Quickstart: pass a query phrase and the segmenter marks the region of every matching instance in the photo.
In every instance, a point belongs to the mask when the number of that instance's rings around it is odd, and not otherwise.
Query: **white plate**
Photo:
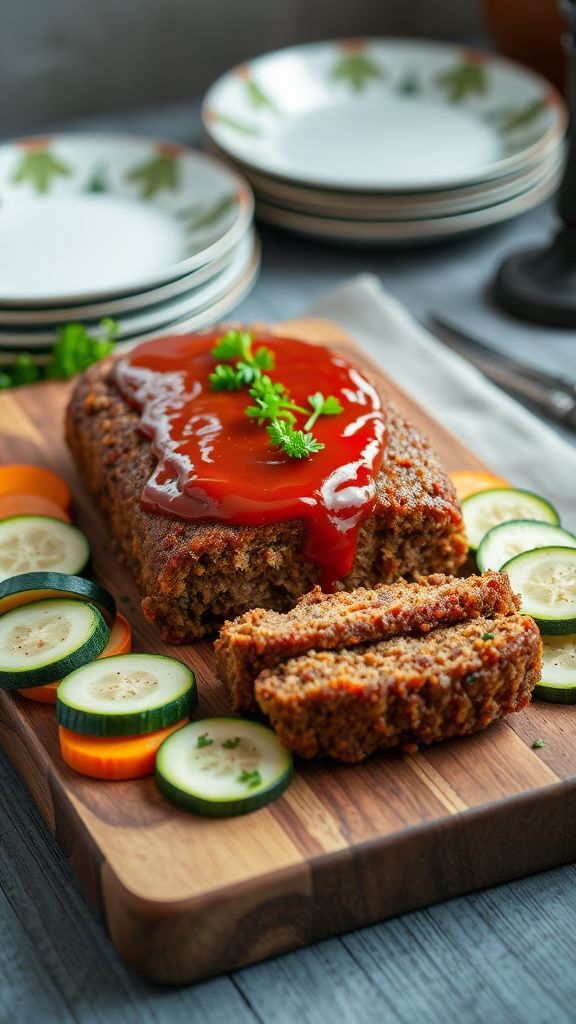
[[[257,200],[278,204],[293,211],[337,218],[346,217],[368,220],[392,219],[402,221],[425,217],[447,216],[487,207],[514,197],[540,182],[563,163],[564,151],[562,143],[558,141],[542,159],[536,161],[526,170],[473,187],[469,186],[457,190],[409,196],[396,194],[384,196],[338,192],[291,185],[250,172],[246,175],[255,192]]]
[[[0,307],[0,326],[11,325],[22,327],[44,326],[48,327],[69,322],[96,320],[105,317],[115,318],[120,315],[149,307],[164,301],[188,294],[210,281],[230,264],[238,248],[244,241],[245,235],[232,249],[219,258],[181,278],[157,288],[116,299],[85,305],[71,305],[62,307],[26,308]]]
[[[227,253],[245,233],[253,216],[253,199],[249,186],[239,175],[210,156],[177,145],[128,136],[72,134],[17,140],[0,146],[0,305],[37,305],[88,302],[152,288],[188,274]]]
[[[406,221],[364,221],[312,216],[260,201],[256,205],[256,214],[259,219],[275,226],[285,228],[299,234],[325,241],[336,241],[344,243],[380,246],[399,246],[431,241],[474,231],[514,217],[540,204],[554,192],[560,179],[560,170],[555,170],[545,181],[514,198],[487,208],[452,216]]]
[[[562,99],[552,86],[533,72],[500,57],[452,45],[418,40],[374,39],[306,44],[263,56],[224,75],[208,91],[202,108],[205,130],[221,149],[252,168],[289,180],[319,186],[359,190],[406,191],[445,188],[497,177],[529,160],[549,139],[563,135],[567,117]]]
[[[251,232],[242,240],[228,266],[204,287],[176,299],[158,304],[137,314],[117,318],[118,339],[155,330],[165,325],[187,319],[221,301],[244,279],[259,252],[255,242],[254,234]],[[13,350],[46,349],[56,341],[56,331],[39,329],[31,331],[13,329],[0,332],[0,347]],[[98,334],[98,321],[83,321],[88,331]]]

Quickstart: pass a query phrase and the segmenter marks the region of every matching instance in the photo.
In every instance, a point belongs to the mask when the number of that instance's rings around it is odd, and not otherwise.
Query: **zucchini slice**
[[[116,603],[114,597],[106,590],[94,582],[83,577],[56,572],[31,572],[8,578],[0,583],[0,615],[16,607],[37,601],[59,597],[87,602],[96,606],[107,623],[112,627],[116,617]]]
[[[94,736],[133,736],[165,728],[188,716],[197,704],[197,693],[194,673],[186,665],[175,659],[163,656],[137,653],[103,658],[73,672],[61,681],[57,691],[56,714],[58,723],[73,732]]]
[[[532,616],[543,634],[568,634],[576,631],[576,549],[569,547],[550,546],[522,553],[505,563],[502,570],[508,573],[512,589],[521,595],[522,611]]]
[[[110,631],[99,611],[91,604],[62,599],[52,599],[25,605],[0,616],[0,688],[23,688],[40,686],[83,666],[97,656],[106,646]]]
[[[90,548],[87,538],[75,527],[58,519],[46,516],[30,516],[16,516],[0,521],[0,581],[17,575],[40,570],[50,570],[63,573],[78,574],[85,568],[90,556]]]
[[[576,633],[563,636],[544,636],[542,658],[543,663],[541,680],[535,688],[534,696],[544,701],[556,703],[576,703]]]
[[[256,722],[232,718],[209,718],[189,724],[163,742],[156,757],[156,781],[159,789],[168,800],[185,809],[201,815],[219,817],[243,814],[256,810],[280,796],[290,783],[293,773],[293,758],[291,752],[284,748],[272,730]]]
[[[495,526],[513,520],[532,520],[549,523],[553,525],[561,525],[558,513],[548,501],[528,491],[511,488],[494,488],[478,492],[464,499],[461,504],[469,546],[472,551],[477,550],[485,534]]]
[[[484,572],[489,569],[498,570],[515,555],[539,548],[553,546],[576,547],[576,537],[561,527],[531,520],[517,520],[504,523],[492,528],[484,537],[478,549],[476,559],[479,570]]]

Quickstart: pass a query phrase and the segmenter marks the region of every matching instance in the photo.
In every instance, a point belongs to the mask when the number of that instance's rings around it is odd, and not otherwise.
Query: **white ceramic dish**
[[[562,144],[556,144],[548,155],[534,163],[530,168],[475,188],[469,187],[444,193],[424,193],[420,196],[372,196],[308,189],[291,185],[248,172],[247,177],[254,190],[257,200],[280,205],[292,211],[327,217],[406,221],[418,218],[449,216],[492,206],[496,203],[513,198],[543,180],[563,163],[564,151]]]
[[[563,136],[567,116],[562,99],[549,83],[524,67],[484,52],[425,40],[373,39],[306,44],[262,56],[225,74],[208,91],[202,108],[205,131],[221,149],[253,169],[293,182],[350,190],[417,191],[458,186],[497,177],[525,164],[550,140]]]
[[[275,226],[285,228],[298,234],[324,241],[337,241],[343,243],[392,247],[418,244],[469,233],[514,217],[531,209],[546,200],[556,190],[561,172],[557,170],[538,185],[509,200],[484,209],[451,216],[407,221],[365,221],[312,216],[260,201],[256,205],[256,214],[259,219]]]
[[[252,231],[240,244],[228,266],[203,288],[173,300],[161,303],[135,314],[117,318],[119,340],[129,336],[157,330],[167,324],[173,324],[197,314],[226,299],[229,294],[234,294],[239,284],[245,279],[254,263],[259,261],[259,249]],[[0,346],[5,350],[22,350],[45,349],[56,341],[55,329],[39,329],[32,331],[14,328],[10,330],[0,330]],[[83,320],[84,324],[89,331],[98,334],[98,321]]]
[[[0,308],[0,326],[11,325],[24,328],[44,325],[51,328],[55,325],[71,322],[94,320],[104,317],[115,318],[120,315],[146,309],[159,303],[189,294],[208,283],[230,264],[236,252],[252,229],[250,229],[230,252],[185,276],[158,288],[107,301],[83,305],[71,305],[62,307],[30,308]]]
[[[206,154],[155,140],[120,135],[60,134],[47,138],[20,139],[0,146],[0,306],[38,306],[88,303],[156,287],[184,276],[227,254],[247,231],[253,216],[253,196],[247,183],[234,171]]]

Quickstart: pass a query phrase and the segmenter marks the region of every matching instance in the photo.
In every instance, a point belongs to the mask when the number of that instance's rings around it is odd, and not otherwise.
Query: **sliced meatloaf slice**
[[[256,700],[284,744],[305,758],[322,755],[348,762],[358,762],[380,748],[424,744],[476,732],[502,716],[526,706],[539,676],[541,644],[538,628],[531,618],[518,614],[483,618],[436,630],[425,636],[397,638],[350,650],[315,651],[287,661],[275,669],[262,671],[255,683]]]
[[[140,495],[156,464],[150,441],[138,430],[139,414],[122,397],[114,381],[114,361],[109,359],[94,365],[78,379],[67,412],[66,437],[81,475],[109,523],[111,533],[138,585],[146,618],[155,622],[166,642],[185,643],[216,631],[224,620],[256,606],[287,610],[320,579],[319,567],[303,557],[304,524],[300,519],[256,527],[241,527],[220,523],[187,521],[143,510]],[[346,590],[434,572],[455,572],[464,561],[467,550],[461,513],[453,486],[426,438],[396,409],[387,402],[388,447],[377,481],[378,504],[361,527],[354,566],[341,584]]]
[[[288,659],[315,650],[349,647],[403,633],[426,632],[440,624],[455,623],[483,615],[514,612],[518,604],[505,574],[488,572],[482,575],[458,578],[436,574],[412,583],[401,581],[368,589],[363,588],[327,595],[317,588],[300,599],[294,608],[284,614],[257,608],[225,624],[215,645],[218,675],[226,684],[231,704],[237,712],[255,709],[253,685],[256,677],[264,668],[272,668]]]

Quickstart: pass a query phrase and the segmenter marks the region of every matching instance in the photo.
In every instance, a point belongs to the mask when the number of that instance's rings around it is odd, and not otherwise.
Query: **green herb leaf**
[[[464,678],[464,683],[466,684],[470,684],[474,682],[478,679],[480,673],[476,672],[472,672]]]
[[[219,339],[216,345],[212,350],[212,354],[216,359],[220,359],[226,361],[231,361],[235,359],[241,359],[246,361],[251,355],[251,348],[253,337],[251,333],[232,330]]]
[[[38,365],[34,363],[30,354],[26,353],[20,353],[15,360],[12,369],[12,381],[13,385],[22,385],[37,382],[40,378],[40,371]]]
[[[228,391],[241,390],[243,386],[238,374],[230,364],[217,364],[214,370],[209,376],[210,385],[212,390],[221,391]]]
[[[485,632],[482,636],[482,641],[486,641],[494,639],[494,634],[490,632]]]
[[[3,370],[0,370],[0,389],[7,389],[13,387],[13,381],[11,376]]]
[[[540,739],[535,739],[532,744],[532,748],[535,749],[540,749],[544,747],[545,745],[544,740]]]
[[[209,737],[207,732],[198,736],[197,743],[197,748],[204,748],[209,746],[213,744],[213,740]]]
[[[234,749],[238,746],[240,741],[240,737],[234,737],[236,738],[231,738],[223,742],[221,746],[227,749]]]
[[[322,449],[326,446],[318,441],[312,433],[306,433],[301,430],[295,430],[292,425],[280,420],[273,420],[271,424],[266,428],[273,445],[280,448],[292,458],[306,458]]]
[[[335,415],[340,414],[343,410],[342,406],[338,399],[334,396],[329,396],[325,399],[322,393],[317,392],[312,395],[308,396],[308,401],[313,410],[312,414],[305,423],[304,430],[311,430],[320,415]]]
[[[256,351],[254,355],[254,364],[260,369],[266,369],[270,370],[274,368],[275,362],[275,356],[272,351],[264,346],[260,346]]]
[[[261,784],[262,780],[259,770],[248,771],[250,770],[243,769],[237,779],[238,782],[246,783],[249,788],[253,788]]]

